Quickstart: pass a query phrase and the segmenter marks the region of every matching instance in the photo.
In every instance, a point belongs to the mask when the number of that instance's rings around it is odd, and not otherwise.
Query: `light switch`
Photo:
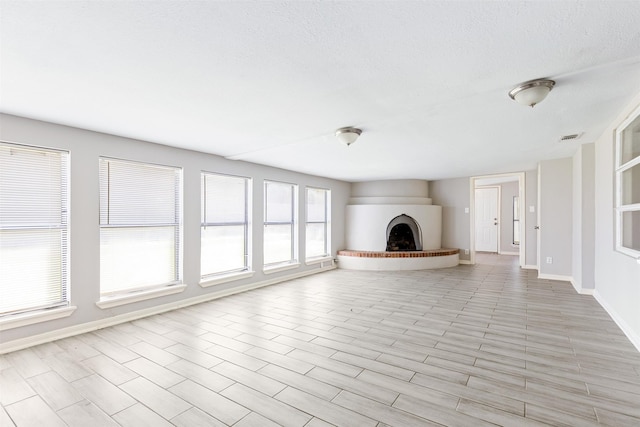
[[[464,210],[464,212],[468,214],[469,212],[469,207],[465,207]]]
[[[529,205],[529,211],[530,213],[534,213],[535,211],[535,206],[531,205],[530,207]]]

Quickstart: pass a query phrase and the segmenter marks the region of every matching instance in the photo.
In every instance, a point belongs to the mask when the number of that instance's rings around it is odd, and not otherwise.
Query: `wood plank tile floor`
[[[518,269],[515,257],[479,255],[481,264],[429,271],[375,272],[336,270],[181,309],[0,356],[0,426],[241,426],[376,426],[595,425],[640,426],[640,354],[592,297],[577,295],[569,283],[536,279],[536,272]]]

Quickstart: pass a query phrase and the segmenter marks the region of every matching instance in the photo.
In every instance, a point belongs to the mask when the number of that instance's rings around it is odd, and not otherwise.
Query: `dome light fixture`
[[[344,127],[336,130],[335,135],[339,141],[349,146],[356,141],[361,134],[362,130],[357,128],[349,127]]]
[[[538,79],[522,83],[509,92],[510,97],[520,104],[532,107],[544,100],[555,84],[555,81],[547,79]]]

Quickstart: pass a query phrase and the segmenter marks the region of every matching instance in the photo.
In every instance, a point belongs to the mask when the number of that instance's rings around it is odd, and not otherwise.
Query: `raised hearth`
[[[420,270],[453,267],[459,264],[459,249],[436,249],[434,250],[412,251],[372,251],[340,250],[337,254],[339,268],[359,270],[390,271],[397,270]]]

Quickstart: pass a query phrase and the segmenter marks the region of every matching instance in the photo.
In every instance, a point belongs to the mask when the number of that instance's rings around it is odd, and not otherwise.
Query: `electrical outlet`
[[[467,255],[469,254],[469,249],[464,249],[464,254]]]
[[[552,257],[547,257],[546,259],[546,263],[548,264],[552,264],[553,262],[553,261]]]

